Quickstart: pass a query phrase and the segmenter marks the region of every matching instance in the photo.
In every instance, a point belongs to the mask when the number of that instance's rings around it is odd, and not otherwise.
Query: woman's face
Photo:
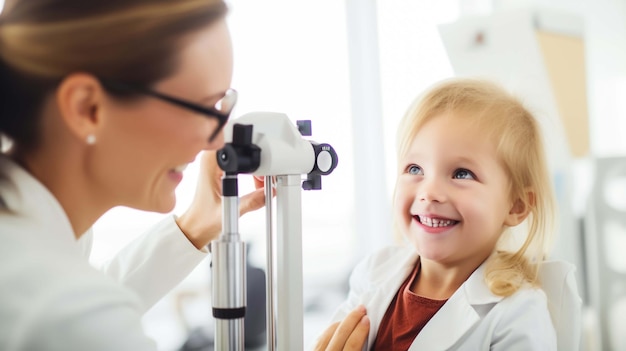
[[[175,204],[175,188],[181,182],[183,175],[182,171],[202,150],[222,148],[223,142],[223,132],[209,143],[209,138],[218,126],[217,120],[149,96],[127,103],[108,95],[106,103],[107,123],[100,132],[91,158],[92,180],[99,183],[94,187],[103,193],[97,195],[108,199],[115,204],[151,211],[166,212],[172,210]],[[229,34],[225,21],[220,21],[187,37],[180,51],[178,71],[151,88],[155,91],[204,106],[213,107],[230,86],[232,75],[232,48]]]

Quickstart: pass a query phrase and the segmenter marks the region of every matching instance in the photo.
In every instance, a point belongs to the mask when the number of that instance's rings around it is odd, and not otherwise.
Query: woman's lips
[[[177,183],[181,182],[183,178],[183,172],[186,168],[188,166],[188,162],[184,164],[180,165],[170,170],[168,173],[169,178]]]

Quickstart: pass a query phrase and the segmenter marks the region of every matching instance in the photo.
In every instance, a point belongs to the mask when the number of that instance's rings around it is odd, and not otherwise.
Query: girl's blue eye
[[[419,166],[415,165],[410,165],[407,169],[407,173],[412,175],[416,175],[423,174],[422,170]]]
[[[454,172],[453,177],[455,179],[475,179],[475,178],[474,174],[470,171],[466,169],[459,169]]]

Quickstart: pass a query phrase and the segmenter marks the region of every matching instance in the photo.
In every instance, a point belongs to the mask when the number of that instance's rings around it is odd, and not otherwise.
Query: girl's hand
[[[224,172],[218,167],[216,156],[216,151],[204,151],[201,156],[200,173],[195,195],[189,209],[176,220],[179,227],[192,243],[199,249],[207,245],[220,234],[222,227],[222,208],[221,204],[222,186],[221,179]],[[240,197],[239,206],[239,212],[240,216],[248,212],[262,208],[265,204],[264,185],[263,179],[254,178],[254,182],[256,190],[250,193]]]
[[[370,323],[365,310],[364,306],[358,306],[356,309],[349,313],[343,321],[332,324],[320,337],[315,347],[315,351],[347,351],[351,350],[360,351],[364,346],[368,336]]]

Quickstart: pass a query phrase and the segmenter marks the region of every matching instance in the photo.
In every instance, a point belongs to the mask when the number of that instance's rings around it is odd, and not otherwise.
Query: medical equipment
[[[223,191],[223,229],[220,237],[209,244],[212,254],[212,295],[213,315],[215,319],[215,350],[244,350],[244,320],[246,304],[245,245],[238,232],[239,205],[237,175],[241,173],[250,173],[257,176],[265,176],[267,235],[266,251],[267,255],[267,350],[301,350],[303,346],[302,247],[301,230],[301,190],[321,190],[321,176],[330,174],[337,166],[338,158],[332,146],[305,140],[302,136],[310,136],[310,121],[299,121],[296,127],[285,114],[268,112],[256,112],[244,115],[230,122],[225,131],[226,145],[216,153],[218,164],[225,173],[222,179]],[[276,267],[274,261],[272,226],[272,185],[274,177],[276,188],[277,218]],[[304,173],[308,177],[302,182]],[[274,269],[278,271],[274,279]]]

